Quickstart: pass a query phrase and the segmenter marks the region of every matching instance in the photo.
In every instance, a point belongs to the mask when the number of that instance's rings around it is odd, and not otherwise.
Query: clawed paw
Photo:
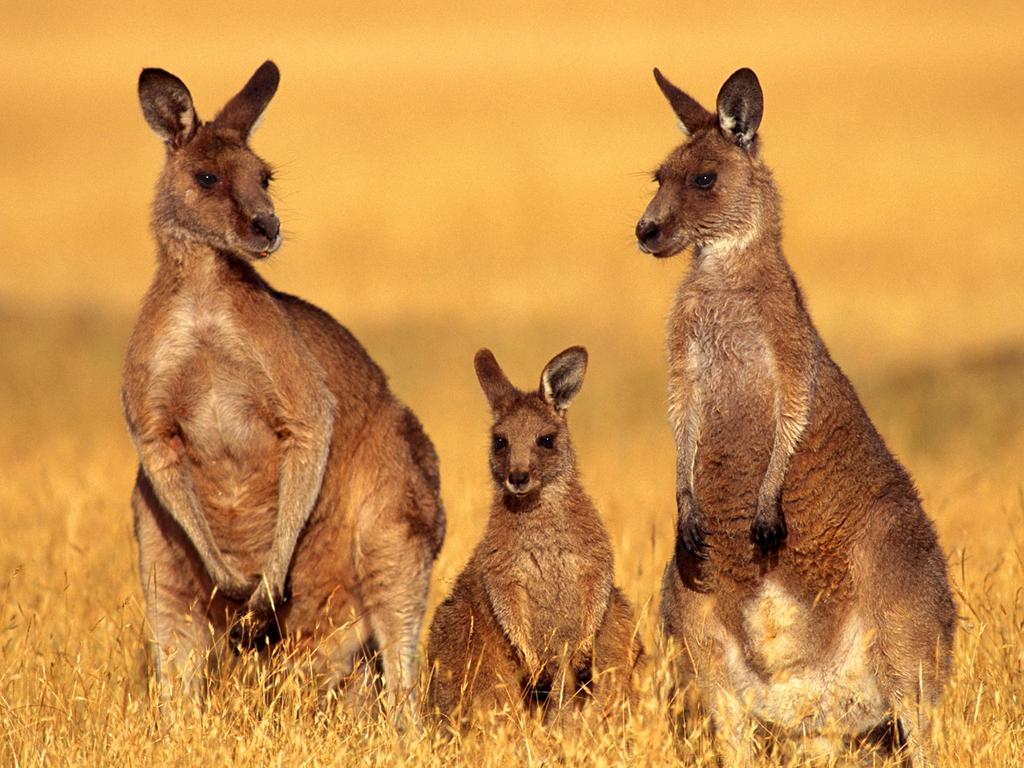
[[[763,557],[779,549],[785,541],[788,535],[788,530],[780,502],[777,501],[769,505],[759,506],[751,527],[751,539],[760,549]]]
[[[676,540],[677,558],[681,557],[684,551],[689,555],[703,559],[707,558],[707,549],[706,532],[701,513],[691,493],[687,491],[677,493],[677,535]]]
[[[217,583],[217,591],[227,599],[233,602],[244,602],[250,599],[254,592],[258,587],[260,582],[258,578],[254,578],[247,581],[240,580],[221,583]]]
[[[680,521],[677,526],[677,549],[681,547],[690,555],[703,559],[708,558],[707,551],[706,532],[699,521],[692,516]]]
[[[280,639],[280,632],[276,614],[264,590],[258,590],[247,601],[237,621],[230,631],[229,637],[233,646],[237,650],[258,648],[275,643]]]

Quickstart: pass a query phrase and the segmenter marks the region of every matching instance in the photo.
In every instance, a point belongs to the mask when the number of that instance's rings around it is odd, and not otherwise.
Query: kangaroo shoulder
[[[275,292],[274,297],[302,340],[326,371],[332,389],[357,387],[365,395],[382,392],[387,389],[387,381],[383,372],[352,333],[327,312],[311,303],[287,293]]]

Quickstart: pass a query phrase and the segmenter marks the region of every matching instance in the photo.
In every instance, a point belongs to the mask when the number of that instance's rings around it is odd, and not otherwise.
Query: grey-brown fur
[[[725,765],[746,764],[752,754],[749,725],[754,718],[816,737],[815,744],[872,727],[893,712],[901,721],[915,764],[930,763],[931,716],[949,672],[955,617],[944,556],[911,479],[875,430],[850,383],[830,357],[807,312],[794,277],[782,254],[779,198],[769,170],[761,159],[757,132],[763,105],[760,86],[751,70],[740,70],[724,84],[713,115],[654,71],[690,139],[669,155],[655,175],[661,186],[636,228],[642,251],[665,258],[693,246],[694,266],[679,288],[669,325],[669,411],[677,446],[677,546],[662,583],[662,616],[666,632],[684,647],[677,670],[680,685],[695,680],[710,711]]]
[[[334,684],[347,675],[358,652],[378,649],[391,702],[414,685],[413,663],[433,561],[445,536],[436,453],[415,416],[389,392],[384,374],[346,329],[317,307],[269,287],[251,265],[280,246],[279,226],[268,191],[270,168],[248,148],[249,133],[278,86],[278,69],[267,61],[212,122],[200,123],[185,84],[163,70],[144,69],[138,84],[146,120],[167,144],[166,164],[157,186],[152,225],[157,244],[158,266],[129,345],[123,380],[124,412],[141,461],[132,500],[148,620],[155,639],[158,673],[165,696],[178,678],[195,691],[213,642],[230,629],[236,642],[258,642],[269,632],[301,639],[324,683]]]
[[[476,355],[476,371],[493,413],[491,469],[496,489],[486,531],[447,599],[439,606],[430,629],[427,654],[431,674],[429,706],[454,725],[466,725],[477,711],[508,706],[515,712],[525,703],[545,698],[549,716],[563,710],[586,685],[607,716],[623,715],[622,705],[633,700],[636,670],[643,656],[630,603],[613,582],[613,558],[610,540],[593,504],[579,482],[565,411],[582,384],[587,358],[585,350],[575,346],[558,355],[545,367],[538,390],[523,393],[509,382],[488,349]]]

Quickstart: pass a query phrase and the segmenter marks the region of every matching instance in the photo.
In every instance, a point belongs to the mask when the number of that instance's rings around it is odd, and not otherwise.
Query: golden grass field
[[[0,263],[0,765],[507,765],[714,764],[706,729],[697,728],[678,746],[668,732],[664,662],[657,652],[657,589],[672,546],[674,456],[665,414],[664,320],[687,258],[659,263],[637,252],[631,232],[653,189],[647,174],[681,137],[649,71],[655,66],[708,105],[734,68],[753,66],[767,93],[762,146],[784,195],[787,252],[823,338],[854,382],[881,433],[914,474],[948,555],[960,613],[954,672],[938,722],[939,755],[948,766],[1018,766],[1024,753],[1024,162],[1024,4],[859,3],[812,11],[800,4],[513,4],[505,8],[315,3],[134,4],[117,10],[100,3],[0,7],[0,214],[4,243]],[[210,117],[266,57],[282,67],[282,86],[252,144],[279,168],[275,194],[288,242],[262,272],[276,286],[313,300],[351,328],[388,372],[395,390],[419,414],[440,453],[450,533],[435,570],[429,610],[444,596],[481,532],[491,495],[486,463],[488,413],[471,368],[475,349],[488,344],[522,387],[535,383],[544,361],[573,342],[589,347],[592,367],[570,417],[585,482],[612,532],[619,581],[641,609],[643,636],[655,659],[629,733],[542,732],[527,722],[446,744],[428,730],[397,734],[390,725],[320,701],[289,674],[273,685],[252,664],[218,678],[202,710],[183,704],[175,730],[154,728],[138,570],[128,500],[136,461],[118,408],[120,367],[133,317],[155,265],[147,213],[163,150],[142,119],[134,86],[142,66],[166,67],[187,81],[201,116]]]

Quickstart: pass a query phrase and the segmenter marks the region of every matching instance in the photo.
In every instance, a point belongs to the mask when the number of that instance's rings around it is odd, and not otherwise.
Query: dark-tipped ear
[[[478,380],[492,410],[497,410],[509,402],[516,392],[515,388],[504,374],[492,352],[488,349],[481,349],[475,355],[474,364]]]
[[[659,87],[669,102],[678,118],[680,127],[687,136],[705,125],[712,123],[714,119],[714,115],[703,107],[694,99],[667,80],[658,69],[654,68],[653,73]]]
[[[578,346],[569,348],[555,356],[546,366],[541,374],[540,395],[561,414],[565,412],[572,400],[581,389],[588,362],[588,354],[585,348]]]
[[[719,123],[723,134],[744,148],[749,148],[754,139],[763,115],[763,93],[756,75],[751,69],[743,68],[731,75],[721,88],[717,98],[717,108]]]
[[[276,92],[280,79],[279,68],[269,59],[260,66],[240,92],[227,103],[214,120],[217,126],[237,131],[243,140],[247,140],[259,118]]]
[[[138,83],[138,92],[144,116],[151,128],[172,148],[179,148],[191,139],[199,125],[199,120],[194,109],[191,94],[183,82],[171,73],[155,68],[146,68],[141,72]]]

